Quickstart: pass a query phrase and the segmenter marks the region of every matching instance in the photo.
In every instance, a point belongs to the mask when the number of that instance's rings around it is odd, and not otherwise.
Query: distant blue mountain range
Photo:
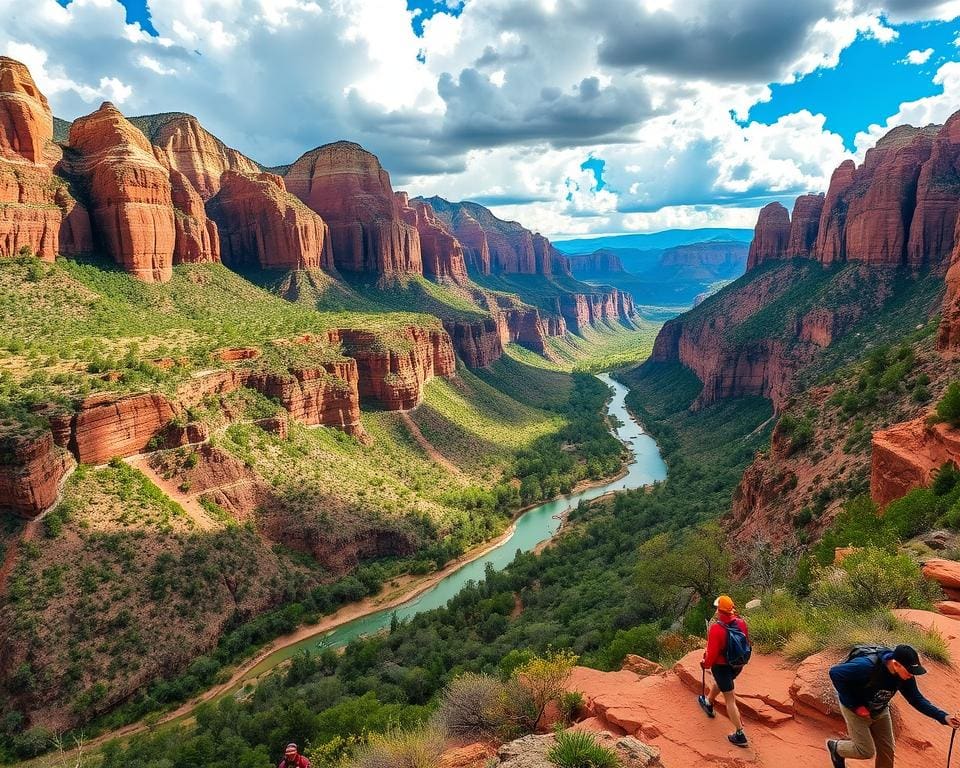
[[[715,240],[734,240],[749,243],[753,237],[753,229],[725,228],[702,228],[688,230],[674,229],[648,234],[632,234],[554,241],[553,245],[561,251],[568,254],[585,254],[604,248],[650,250],[664,250],[675,246]]]

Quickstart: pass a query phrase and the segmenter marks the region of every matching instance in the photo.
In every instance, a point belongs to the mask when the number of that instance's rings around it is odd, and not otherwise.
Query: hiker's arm
[[[705,668],[710,668],[717,663],[721,650],[721,641],[724,636],[725,630],[715,623],[710,626],[708,634],[707,647],[705,652],[703,664]]]
[[[855,710],[860,706],[857,695],[869,679],[869,669],[866,678],[860,669],[861,665],[851,661],[833,666],[828,673],[836,690],[841,704],[848,709]]]
[[[920,691],[915,678],[904,682],[901,687],[901,691],[905,699],[917,710],[923,714],[945,725],[948,725],[948,714],[927,700]]]

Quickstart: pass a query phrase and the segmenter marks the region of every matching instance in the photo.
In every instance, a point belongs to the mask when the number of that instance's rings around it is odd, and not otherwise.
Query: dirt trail
[[[149,455],[139,454],[125,459],[126,463],[143,473],[172,500],[180,505],[201,531],[212,531],[219,527],[210,517],[199,502],[197,496],[185,494],[173,480],[166,479],[150,466]]]
[[[453,474],[458,475],[464,474],[459,468],[443,455],[430,443],[410,416],[408,412],[402,412],[401,417],[409,432],[420,446],[434,462],[438,464]]]

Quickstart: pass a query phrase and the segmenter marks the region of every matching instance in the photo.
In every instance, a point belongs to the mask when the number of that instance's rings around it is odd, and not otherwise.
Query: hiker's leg
[[[894,768],[895,742],[891,715],[888,709],[883,714],[874,719],[870,729],[876,748],[876,768]]]
[[[877,753],[871,731],[872,720],[861,717],[851,710],[841,705],[840,709],[848,728],[848,739],[837,742],[837,754],[841,757],[846,759],[863,760],[870,759]]]
[[[711,706],[715,705],[717,700],[721,693],[719,686],[714,682],[711,687],[708,697],[708,702]]]
[[[742,722],[736,698],[735,691],[723,692],[727,715],[737,731],[742,730]]]

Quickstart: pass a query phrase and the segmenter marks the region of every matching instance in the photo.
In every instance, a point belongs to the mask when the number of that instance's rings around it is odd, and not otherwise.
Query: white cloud
[[[926,63],[930,58],[934,52],[934,48],[929,48],[922,50],[917,49],[909,51],[908,53],[903,61],[903,63],[914,65],[921,65]]]

